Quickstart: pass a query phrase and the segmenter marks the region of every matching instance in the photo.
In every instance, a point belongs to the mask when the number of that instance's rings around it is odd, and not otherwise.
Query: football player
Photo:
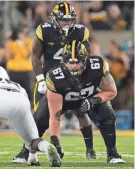
[[[34,117],[39,133],[39,135],[41,138],[47,128],[48,130],[49,124],[49,117],[47,101],[45,96],[44,95],[46,91],[46,87],[45,78],[46,74],[49,70],[55,66],[59,65],[59,64],[61,60],[61,54],[64,47],[68,42],[70,42],[75,39],[76,40],[81,41],[87,48],[88,51],[89,49],[89,32],[87,28],[85,26],[76,24],[76,21],[77,17],[74,8],[66,2],[62,2],[62,3],[57,4],[52,11],[51,15],[50,16],[52,20],[52,23],[44,23],[38,26],[36,30],[36,36],[34,40],[33,49],[32,61],[34,70],[36,74],[37,84],[35,85],[34,98]],[[90,125],[80,131],[83,133],[84,137],[90,133],[91,133],[91,137],[88,138],[86,142],[87,153],[86,156],[88,158],[92,158],[96,159],[96,155],[94,150],[93,149],[92,126],[93,125]],[[20,153],[15,157],[14,157],[12,162],[22,163],[27,161],[23,158],[25,157],[27,160],[28,156],[28,152],[25,147],[23,147]],[[57,149],[60,154],[61,158],[64,155],[60,147],[57,146]],[[44,59],[44,65],[42,68],[41,57],[42,55]]]
[[[96,56],[92,57],[93,56],[89,57],[86,49],[84,45],[80,42],[74,40],[63,48],[62,59],[61,65],[51,69],[46,75],[47,95],[48,104],[50,115],[49,125],[51,141],[53,139],[55,143],[59,142],[60,136],[60,117],[63,112],[68,109],[76,111],[76,115],[79,121],[80,126],[82,129],[90,125],[90,121],[88,115],[88,113],[91,118],[91,114],[94,113],[99,126],[100,131],[104,139],[107,150],[107,162],[115,164],[118,163],[123,163],[125,162],[122,158],[117,152],[116,145],[115,115],[113,110],[109,102],[111,100],[116,96],[117,90],[113,79],[109,72],[109,68],[107,62],[100,57]],[[89,138],[89,135],[86,136]]]
[[[37,127],[35,123],[34,119],[32,115],[30,106],[30,102],[26,93],[25,89],[23,88],[17,83],[12,82],[9,77],[5,69],[1,67],[0,68],[0,106],[0,118],[2,118],[8,120],[12,124],[14,128],[24,141],[25,145],[30,152],[28,162],[27,160],[28,165],[39,165],[38,157],[37,156],[36,151],[38,150],[44,153],[47,157],[52,167],[60,167],[61,164],[59,155],[56,150],[55,146],[47,142],[41,138],[39,138]]]

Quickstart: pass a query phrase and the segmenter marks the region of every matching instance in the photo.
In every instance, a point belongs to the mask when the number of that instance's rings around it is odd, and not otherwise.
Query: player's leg
[[[91,121],[87,114],[79,114],[76,112],[75,114],[78,119],[80,128],[80,132],[81,131],[85,142],[86,150],[86,158],[88,159],[92,159],[90,158],[94,159],[97,159],[95,150],[93,148],[93,139],[92,126]]]
[[[49,127],[49,112],[47,100],[46,95],[45,95],[39,100],[38,104],[39,103],[37,108],[33,115],[34,119],[38,129],[39,135],[41,137],[42,137],[46,129],[47,130]]]
[[[56,167],[61,165],[60,158],[55,147],[39,137],[37,127],[35,123],[34,119],[31,113],[30,103],[28,99],[24,95],[20,94],[22,95],[18,95],[17,99],[18,105],[16,112],[12,114],[12,115],[9,120],[14,127],[17,132],[22,138],[27,148],[32,150],[30,154],[30,158],[28,160],[28,164],[30,165],[33,163],[37,164],[38,163],[38,159],[36,153],[37,149],[38,150],[44,153],[47,157],[51,165]]]
[[[99,105],[96,105],[94,109],[98,123],[100,131],[104,140],[107,150],[107,162],[110,163],[124,163],[124,161],[121,157],[117,152],[116,145],[116,134],[115,121],[116,121],[115,117],[114,112],[110,103],[109,101],[108,103],[104,103]]]
[[[40,94],[37,90],[37,82],[35,85],[33,97],[34,112],[33,116],[38,129],[39,134],[39,138],[40,136],[41,138],[44,133],[47,128],[48,130],[49,122],[49,115],[47,102],[46,97],[42,94]],[[24,144],[23,145],[23,146],[20,152],[13,158],[12,162],[15,163],[26,163],[27,159],[28,159],[29,153],[28,149],[26,148]]]

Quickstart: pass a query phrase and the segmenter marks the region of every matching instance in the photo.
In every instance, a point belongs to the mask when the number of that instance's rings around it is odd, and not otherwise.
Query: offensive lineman
[[[86,49],[84,45],[80,42],[73,40],[72,42],[66,45],[63,50],[62,56],[62,60],[61,65],[51,69],[46,75],[47,95],[48,104],[50,115],[49,125],[50,133],[50,137],[57,141],[60,139],[60,116],[64,111],[68,109],[76,111],[76,115],[79,121],[81,129],[90,125],[90,120],[87,115],[94,113],[94,114],[98,123],[99,128],[104,140],[107,150],[107,162],[111,164],[126,163],[117,152],[116,145],[115,117],[114,112],[112,108],[108,102],[114,98],[117,94],[117,90],[113,79],[109,72],[109,67],[106,61],[104,61],[101,57],[97,56],[93,56],[89,57]]]
[[[76,19],[77,17],[74,8],[66,2],[62,2],[62,3],[57,4],[54,8],[51,14],[52,23],[45,23],[38,26],[36,30],[36,37],[34,40],[32,60],[34,70],[35,70],[37,82],[34,93],[34,119],[36,123],[39,133],[39,135],[41,138],[47,128],[48,130],[49,124],[49,118],[48,107],[46,97],[43,97],[46,91],[45,77],[47,72],[52,68],[55,66],[59,65],[59,64],[61,60],[61,53],[65,45],[66,44],[74,39],[80,41],[84,44],[89,48],[89,32],[87,28],[82,25],[80,25],[76,24]],[[92,158],[96,159],[96,155],[94,150],[93,149],[92,127],[91,124],[85,128],[81,129],[84,139],[89,132],[91,134],[90,135],[89,139],[85,140],[86,148],[86,157],[88,158]],[[15,157],[14,157],[12,162],[22,163],[25,162],[28,157],[28,153],[27,148],[23,147],[20,153]],[[62,158],[64,154],[62,150],[61,149],[60,145],[57,145],[57,150],[61,157]],[[42,67],[41,58],[42,54],[44,58],[44,70]],[[54,140],[50,140],[55,146]]]
[[[39,138],[37,127],[35,123],[34,119],[31,113],[30,107],[30,103],[27,95],[25,89],[21,87],[18,83],[15,83],[11,81],[5,69],[1,67],[0,68],[0,106],[0,117],[9,121],[17,132],[20,135],[24,142],[26,147],[30,150],[28,161],[27,160],[28,165],[39,165],[38,157],[37,156],[36,151],[38,150],[44,153],[47,157],[52,167],[59,167],[61,164],[59,155],[57,152],[56,148],[51,144],[47,142],[41,138]]]

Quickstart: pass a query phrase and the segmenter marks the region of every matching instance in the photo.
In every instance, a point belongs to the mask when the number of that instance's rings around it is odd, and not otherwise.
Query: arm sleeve
[[[109,63],[108,65],[107,61],[103,60],[103,74],[104,76],[108,75],[110,71],[109,70]]]
[[[36,34],[37,38],[41,41],[43,41],[43,36],[41,24],[36,28]]]
[[[84,27],[84,34],[83,41],[81,42],[85,42],[85,41],[89,40],[90,33],[89,32],[88,28]]]
[[[57,93],[54,83],[51,77],[49,71],[46,76],[46,84],[47,88],[53,92]]]

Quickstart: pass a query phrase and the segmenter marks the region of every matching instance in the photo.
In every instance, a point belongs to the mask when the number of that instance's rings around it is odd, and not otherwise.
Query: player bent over
[[[117,94],[117,90],[113,79],[109,72],[108,64],[100,57],[96,56],[92,57],[88,57],[88,54],[84,45],[80,42],[74,40],[63,48],[62,59],[61,65],[54,68],[49,71],[46,76],[47,94],[48,105],[50,114],[49,124],[50,130],[50,134],[51,140],[55,143],[59,145],[60,133],[60,116],[64,110],[74,110],[79,121],[80,126],[81,130],[85,130],[86,128],[90,126],[90,120],[88,117],[94,114],[107,149],[107,162],[116,164],[117,163],[126,163],[118,153],[117,154],[116,143],[115,117],[112,107],[109,105],[108,101],[112,100]],[[90,136],[90,132],[85,132],[85,144],[90,144],[90,139],[86,139]]]
[[[0,68],[0,114],[0,118],[7,119],[12,124],[14,128],[24,141],[25,145],[30,152],[29,155],[28,162],[27,160],[28,165],[39,165],[38,158],[36,152],[38,150],[44,153],[47,157],[51,166],[54,167],[58,167],[61,165],[60,158],[55,147],[51,144],[41,138],[39,138],[38,131],[33,117],[30,108],[30,103],[27,96],[25,89],[23,88],[18,84],[11,81],[5,69],[1,67]]]

